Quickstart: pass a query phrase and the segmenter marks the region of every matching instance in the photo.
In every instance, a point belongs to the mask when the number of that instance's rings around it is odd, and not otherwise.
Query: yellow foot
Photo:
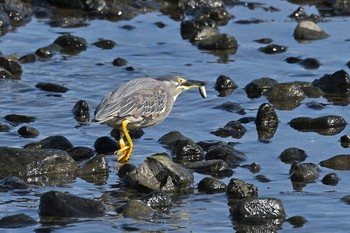
[[[120,163],[126,163],[128,162],[131,155],[132,149],[132,148],[128,146],[125,146],[114,153],[117,155],[122,153],[123,154],[119,156],[117,160]]]

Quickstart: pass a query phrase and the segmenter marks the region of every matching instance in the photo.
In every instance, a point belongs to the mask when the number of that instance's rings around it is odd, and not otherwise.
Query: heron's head
[[[179,76],[172,75],[170,76],[164,76],[157,79],[158,80],[164,82],[170,94],[176,99],[177,96],[184,91],[193,88],[199,88],[200,93],[204,99],[206,96],[205,87],[207,84],[207,82],[195,80],[188,80],[184,78]]]

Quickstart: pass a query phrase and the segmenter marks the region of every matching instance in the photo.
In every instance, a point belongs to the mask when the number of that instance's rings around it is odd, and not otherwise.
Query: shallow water
[[[87,21],[88,26],[77,28],[60,28],[50,27],[45,19],[32,18],[31,22],[0,37],[0,47],[3,55],[16,54],[20,56],[33,52],[38,48],[49,45],[62,33],[68,33],[85,38],[90,44],[87,50],[73,56],[58,54],[48,61],[21,65],[24,71],[20,80],[0,80],[0,118],[10,114],[22,114],[36,117],[36,122],[27,124],[41,131],[37,139],[28,139],[18,136],[17,129],[25,124],[14,127],[8,132],[0,132],[0,146],[21,147],[27,143],[55,135],[64,135],[76,146],[93,147],[95,140],[110,133],[110,128],[93,122],[79,127],[70,111],[80,98],[89,102],[91,115],[102,97],[121,83],[137,77],[148,76],[159,76],[171,73],[180,74],[190,79],[197,79],[209,82],[207,89],[208,99],[202,99],[197,90],[191,90],[180,95],[170,116],[160,124],[146,129],[143,137],[135,141],[135,147],[130,163],[138,165],[149,155],[167,151],[156,141],[165,134],[176,129],[194,141],[209,140],[237,141],[241,143],[234,148],[246,153],[248,160],[244,164],[255,162],[261,165],[261,173],[272,180],[268,183],[260,183],[247,169],[237,168],[233,176],[259,186],[259,197],[276,197],[281,199],[288,217],[301,215],[309,221],[301,228],[295,228],[286,221],[279,232],[345,232],[350,228],[349,217],[349,207],[339,199],[348,194],[350,185],[349,171],[335,171],[341,179],[337,186],[325,186],[319,180],[333,170],[322,168],[317,182],[309,184],[300,191],[293,190],[288,173],[290,166],[281,162],[277,156],[287,147],[297,147],[306,151],[309,156],[305,162],[317,163],[334,155],[349,153],[349,149],[341,148],[339,141],[340,135],[349,134],[349,127],[336,136],[322,136],[314,132],[302,133],[291,128],[287,123],[293,118],[303,116],[317,117],[331,114],[340,115],[350,122],[348,106],[328,105],[320,111],[307,108],[305,104],[313,100],[328,103],[324,98],[314,99],[306,98],[298,108],[290,111],[277,110],[280,125],[270,144],[258,142],[254,123],[245,124],[247,132],[242,139],[220,138],[209,133],[231,121],[239,119],[241,115],[212,108],[228,101],[239,103],[246,109],[246,117],[255,117],[260,104],[268,102],[265,98],[249,99],[243,89],[250,81],[262,77],[270,77],[280,82],[293,81],[312,81],[327,73],[331,74],[340,69],[350,71],[345,65],[349,58],[350,41],[349,17],[331,17],[319,24],[331,37],[306,44],[299,43],[292,37],[296,22],[288,17],[299,6],[283,1],[257,1],[268,7],[273,6],[279,8],[278,12],[265,11],[262,7],[251,10],[243,6],[231,8],[230,12],[236,17],[225,26],[220,27],[220,31],[235,36],[239,44],[237,53],[221,57],[199,50],[181,37],[179,30],[181,24],[157,12],[141,15],[129,21],[112,22],[104,20]],[[195,192],[187,196],[182,196],[168,213],[152,222],[146,222],[123,218],[115,212],[113,202],[123,202],[107,195],[118,190],[118,178],[114,169],[115,157],[108,155],[111,171],[105,184],[93,184],[79,178],[71,183],[35,188],[29,193],[6,192],[0,194],[0,217],[17,213],[26,213],[39,221],[38,206],[40,194],[52,190],[67,191],[78,196],[97,199],[107,196],[108,216],[94,219],[77,219],[69,223],[57,223],[50,225],[40,225],[19,229],[1,229],[0,232],[29,232],[33,231],[62,232],[87,232],[126,231],[145,231],[207,232],[215,230],[222,232],[234,231],[225,194],[209,195]],[[213,85],[219,75],[228,75],[240,86],[231,96],[218,97]],[[265,37],[272,38],[275,44],[288,46],[287,53],[267,55],[257,50],[264,45],[252,41]],[[296,64],[287,64],[284,59],[291,56],[304,58],[312,57],[321,61],[321,67],[316,70],[307,70]],[[34,88],[38,82],[54,82],[65,86],[70,89],[60,97],[47,95],[51,93]],[[113,50],[103,50],[92,45],[100,38],[109,39],[117,43]],[[114,67],[111,62],[117,57],[124,57],[135,70],[127,71],[122,67]],[[254,18],[266,20],[258,24],[236,24],[236,20],[248,20]],[[317,14],[317,8],[305,5],[306,12]],[[158,28],[154,23],[159,21],[166,23],[165,29]],[[121,29],[122,25],[131,25],[136,28],[130,31]],[[195,186],[204,176],[195,173]],[[228,183],[229,177],[223,182]]]

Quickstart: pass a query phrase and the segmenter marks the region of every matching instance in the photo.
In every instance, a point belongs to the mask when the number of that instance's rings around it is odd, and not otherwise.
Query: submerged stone
[[[244,109],[240,104],[229,101],[226,102],[220,105],[214,107],[214,109],[221,109],[225,111],[239,113],[237,114],[243,115],[247,114],[246,113]]]
[[[61,85],[53,83],[39,83],[35,86],[39,89],[46,91],[54,92],[63,93],[67,92],[69,89]]]
[[[22,115],[14,114],[8,114],[10,115],[6,115],[5,118],[8,122],[9,121],[16,123],[28,123],[33,122],[37,119],[35,117],[31,116]]]
[[[58,135],[56,136],[50,136],[44,139],[37,142],[33,142],[25,145],[24,148],[29,149],[53,149],[62,150],[64,151],[73,148],[73,145],[66,137]]]
[[[26,227],[30,226],[35,225],[38,223],[36,220],[29,216],[25,214],[15,214],[13,215],[9,215],[4,217],[0,219],[0,228],[19,228]]]
[[[99,48],[104,49],[113,49],[116,45],[116,44],[113,40],[103,39],[99,39],[98,41],[93,43],[93,45],[94,45]]]
[[[145,203],[139,200],[130,200],[124,207],[123,216],[126,218],[131,218],[139,220],[149,220],[153,219],[155,212],[152,208]]]
[[[39,209],[39,213],[40,217],[45,217],[49,216],[52,217],[94,217],[103,216],[105,212],[105,208],[101,202],[95,200],[84,198],[79,197],[68,193],[64,193],[57,191],[50,191],[43,194],[40,198]]]
[[[339,154],[341,155],[337,155],[325,160],[321,161],[320,164],[321,166],[336,170],[350,170],[350,154]]]
[[[9,190],[18,189],[28,189],[28,185],[21,179],[15,176],[9,176],[0,180],[0,187],[3,189]]]

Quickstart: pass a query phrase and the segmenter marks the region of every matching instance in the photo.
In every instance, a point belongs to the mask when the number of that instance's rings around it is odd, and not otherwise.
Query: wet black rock
[[[296,83],[289,82],[287,83],[280,83],[273,86],[269,90],[267,93],[267,98],[269,102],[273,104],[275,108],[283,110],[291,110],[295,108],[300,105],[301,101],[305,99],[305,95],[304,91],[300,88],[300,85]]]
[[[287,46],[283,46],[275,44],[272,44],[268,45],[264,47],[260,47],[259,50],[260,51],[266,54],[274,54],[286,52],[287,48],[288,48]]]
[[[36,57],[35,54],[26,54],[28,55],[23,55],[23,56],[19,58],[19,61],[22,63],[34,63],[36,61]]]
[[[343,196],[340,200],[344,202],[348,205],[350,205],[350,195],[345,195],[347,196]]]
[[[90,119],[89,108],[88,102],[84,100],[79,100],[74,106],[72,110],[72,112],[74,115],[76,121],[79,122],[89,122]]]
[[[238,86],[229,76],[221,75],[217,78],[215,85],[215,90],[219,92],[219,96],[222,97],[230,95]]]
[[[307,157],[307,155],[305,151],[301,149],[295,147],[291,147],[286,149],[279,155],[280,160],[286,164],[290,164],[294,162],[294,161],[301,162],[305,161],[305,160]]]
[[[339,133],[345,128],[347,124],[344,118],[340,116],[334,115],[330,115],[326,116],[314,118],[306,117],[300,117],[292,119],[289,123],[290,126],[295,129],[302,132],[314,132],[318,133],[322,135],[335,135]]]
[[[244,88],[247,94],[248,98],[257,98],[261,97],[261,95],[265,94],[271,87],[279,83],[275,80],[267,77],[263,77],[263,78],[256,79],[246,85]]]
[[[44,194],[40,197],[39,210],[39,214],[41,218],[44,217],[94,217],[103,216],[105,212],[104,205],[100,202],[95,200],[84,198],[79,197],[68,193],[64,193],[57,191],[49,191]]]
[[[239,164],[247,159],[247,156],[242,152],[235,149],[230,145],[223,142],[218,145],[214,146],[213,146],[209,149],[206,155],[206,159],[209,160],[217,160],[217,159],[225,161],[228,165],[229,167],[233,168],[239,166]]]
[[[21,115],[15,114],[9,114],[11,115],[6,115],[4,118],[8,121],[16,123],[27,123],[34,122],[36,118],[32,116]]]
[[[65,152],[56,150],[30,149],[13,148],[5,147],[0,147],[0,167],[3,167],[0,171],[0,177],[15,176],[23,178],[25,177],[40,176],[52,176],[50,175],[58,176],[60,173],[65,175],[74,172],[78,167],[77,163]]]
[[[0,78],[3,79],[15,79],[16,77],[8,71],[5,69],[1,67],[0,68]]]
[[[103,39],[99,39],[98,41],[93,43],[93,45],[94,45],[99,48],[107,50],[112,49],[116,46],[116,44],[113,40]]]
[[[296,27],[293,34],[295,39],[299,41],[323,39],[324,39],[330,36],[316,24],[315,23],[311,21],[306,20],[304,21],[300,21]]]
[[[255,177],[259,182],[263,183],[267,183],[271,181],[272,180],[265,175],[258,174],[260,175],[256,175]]]
[[[157,27],[162,29],[166,27],[167,25],[163,22],[159,21],[154,23]]]
[[[134,165],[129,163],[124,163],[126,164],[122,164],[118,169],[118,171],[117,175],[121,178],[123,178],[127,173],[137,169],[138,168]]]
[[[79,161],[91,158],[92,157],[95,155],[95,151],[92,149],[87,147],[77,146],[79,147],[74,147],[67,150],[66,151],[75,161]]]
[[[114,140],[107,136],[106,136],[98,138],[95,142],[94,145],[94,146],[96,153],[101,154],[112,154],[120,148],[118,143]]]
[[[54,44],[50,44],[50,45],[43,47],[39,48],[35,51],[35,55],[37,55],[40,60],[46,60],[52,57],[61,50],[61,47],[58,45]]]
[[[290,64],[293,64],[298,63],[302,61],[302,59],[298,57],[289,57],[285,59],[286,62]]]
[[[28,185],[21,179],[15,176],[9,176],[0,180],[0,186],[2,190],[6,190],[21,189],[28,189]]]
[[[286,221],[290,223],[294,228],[300,228],[304,226],[304,224],[308,222],[308,221],[305,217],[301,216],[293,216],[286,219]]]
[[[319,176],[319,169],[317,165],[312,163],[307,163],[293,162],[289,171],[290,177],[292,182],[296,182],[309,183],[314,182]]]
[[[37,142],[33,142],[25,145],[24,148],[29,149],[53,149],[62,150],[64,151],[73,148],[73,146],[72,144],[66,137],[58,135],[59,136],[50,136],[42,140]]]
[[[210,175],[214,177],[229,177],[233,175],[233,171],[224,160],[217,160],[213,159],[215,160],[197,161],[198,162],[185,163],[184,165],[186,168],[201,174],[205,174]]]
[[[81,166],[77,171],[77,172],[80,177],[86,175],[97,174],[101,173],[108,174],[109,169],[108,162],[107,158],[102,154],[98,154],[83,164]]]
[[[192,162],[204,160],[205,157],[203,149],[195,143],[195,142],[188,138],[183,138],[185,139],[178,139],[174,144],[174,145],[171,150],[172,154],[175,156],[174,160],[179,163],[183,164],[187,162]]]
[[[261,104],[258,110],[256,120],[255,122],[259,141],[265,142],[269,142],[271,140],[275,133],[278,127],[279,120],[277,114],[271,105],[267,103]]]
[[[307,102],[306,105],[307,107],[312,109],[315,110],[320,110],[324,109],[324,107],[328,104],[324,104],[316,101],[310,101],[312,102]]]
[[[320,164],[321,166],[336,170],[350,170],[350,154],[339,154],[341,155],[337,155],[325,160],[321,161]]]
[[[140,197],[142,198],[138,199],[145,203],[152,208],[156,209],[158,208],[171,207],[172,205],[172,201],[171,197],[168,193],[156,191],[155,191]]]
[[[204,50],[230,50],[230,54],[235,54],[238,46],[238,42],[234,36],[223,33],[218,33],[204,40],[201,40],[197,45],[198,48]]]
[[[342,70],[338,70],[340,71],[337,71],[332,74],[326,74],[322,77],[319,79],[314,80],[312,83],[314,86],[318,87],[327,94],[334,95],[342,96],[346,96],[350,95],[350,79],[349,75],[346,71]]]
[[[317,69],[319,68],[321,64],[320,64],[319,60],[318,60],[314,58],[307,58],[303,60],[300,63],[298,63],[306,69]]]
[[[78,52],[86,50],[87,48],[88,43],[87,42],[84,38],[67,34],[68,35],[63,35],[58,37],[58,38],[52,43],[61,47],[61,50],[59,51],[64,52],[70,54],[74,54]]]
[[[241,122],[237,121],[230,121],[222,128],[220,128],[215,131],[211,132],[213,134],[217,136],[225,138],[228,137],[232,137],[238,139],[242,138],[247,130],[246,129]]]
[[[323,96],[324,94],[324,92],[319,88],[313,85],[309,82],[295,81],[297,82],[294,82],[297,86],[298,84],[300,88],[308,98],[319,98]]]
[[[324,1],[327,7],[326,6],[325,10],[328,16],[330,14],[333,16],[349,16],[350,14],[350,5],[349,1],[339,0],[328,0]]]
[[[63,93],[67,92],[69,89],[61,85],[53,83],[38,83],[37,85],[36,83],[36,88],[46,91],[54,92]]]
[[[197,8],[193,11],[193,15],[196,20],[209,21],[214,21],[217,25],[222,26],[227,24],[229,20],[233,18],[233,16],[222,6],[217,7],[209,6],[204,6],[206,7],[201,7]]]
[[[12,215],[9,215],[4,217],[0,219],[0,228],[21,228],[30,226],[35,225],[38,223],[36,220],[29,216],[25,214],[16,214]]]
[[[299,7],[288,17],[294,18],[297,22],[308,20],[316,23],[320,21],[320,17],[312,14],[310,16],[306,14],[305,9],[304,7]]]
[[[216,24],[214,21],[210,21],[192,20],[185,20],[181,22],[180,27],[180,32],[183,39],[188,39],[193,35],[191,34],[197,33],[198,29],[203,27],[207,27],[216,28]]]
[[[144,131],[141,129],[130,129],[129,132],[130,137],[133,139],[137,139],[141,138],[144,134]],[[119,139],[120,137],[120,130],[118,129],[112,129],[110,133],[110,135],[114,138]]]
[[[226,190],[226,184],[223,182],[217,179],[210,177],[204,177],[198,184],[198,190],[199,192],[210,193],[216,193],[225,192]]]
[[[1,11],[0,12],[0,29],[1,35],[5,34],[9,29],[11,25],[11,22],[9,16],[5,12]]]
[[[130,200],[124,207],[123,216],[126,218],[130,218],[140,220],[150,220],[154,218],[155,212],[152,208],[145,203],[140,200]]]
[[[190,42],[196,44],[211,37],[219,34],[219,32],[217,28],[208,26],[203,26],[194,31],[189,38]]]
[[[18,133],[23,137],[28,138],[34,138],[36,137],[40,134],[38,130],[32,127],[28,126],[22,126],[22,127],[18,129]]]
[[[137,169],[130,172],[125,175],[123,179],[126,185],[136,188],[145,188],[151,190],[163,191],[168,192],[185,192],[189,190],[192,186],[194,179],[193,174],[188,170],[179,164],[174,162],[165,154],[157,154],[146,158],[143,163],[140,164]]]
[[[254,162],[254,163],[249,164],[245,165],[243,165],[240,167],[247,168],[248,168],[251,173],[256,174],[254,173],[259,173],[261,169],[261,168],[260,164]]]
[[[333,172],[334,173],[329,173],[324,176],[321,181],[322,181],[323,184],[332,186],[336,186],[338,183],[340,179],[337,174]]]
[[[204,152],[202,148],[198,145],[191,139],[186,137],[179,132],[177,131],[173,131],[169,133],[162,136],[159,140],[160,143],[164,145],[167,149],[170,149],[171,153],[175,156],[174,160],[179,163],[184,163],[189,162],[200,161],[204,159]]]
[[[265,222],[262,220],[273,219],[281,219],[283,222],[285,218],[285,212],[284,207],[280,199],[274,198],[264,198],[248,197],[239,201],[231,210],[231,215],[233,219],[240,221],[244,221],[245,223],[252,222]]]
[[[5,122],[0,122],[0,132],[9,132],[10,128],[10,124],[9,124]]]
[[[350,146],[350,135],[345,135],[341,136],[340,140],[341,146],[345,148],[349,148]]]
[[[251,197],[257,197],[258,195],[258,187],[252,184],[247,183],[244,181],[240,179],[232,178],[229,183],[227,189],[226,193],[229,199],[230,198],[239,199]]]
[[[246,113],[244,109],[239,103],[236,103],[229,101],[226,102],[220,105],[214,107],[214,109],[221,109],[225,111],[237,113],[240,115],[245,115]]]
[[[13,78],[20,78],[23,71],[21,66],[18,61],[18,59],[16,56],[2,57],[1,55],[0,60],[0,67],[4,68],[3,69],[11,74]]]
[[[112,63],[114,66],[118,66],[117,67],[126,65],[128,63],[126,59],[119,57],[118,57],[114,59]]]
[[[253,41],[261,44],[269,44],[273,42],[274,41],[270,38],[260,38],[262,39],[257,39]]]

